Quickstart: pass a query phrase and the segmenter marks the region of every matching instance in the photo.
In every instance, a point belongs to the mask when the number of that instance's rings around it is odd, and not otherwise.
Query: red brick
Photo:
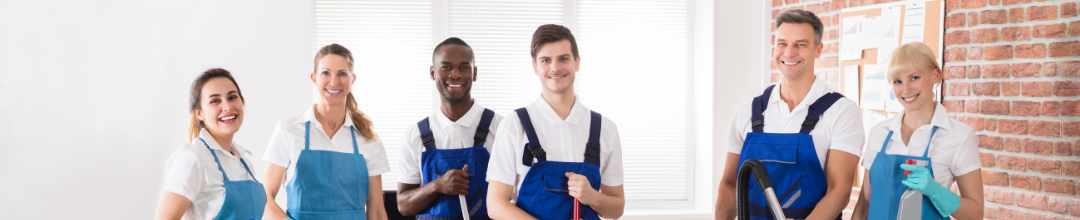
[[[981,47],[971,47],[967,49],[967,59],[970,60],[981,60],[983,55],[983,48]]]
[[[988,0],[988,4],[991,5],[998,5],[1000,4],[1000,0]]]
[[[811,4],[813,5],[807,5],[805,9],[807,11],[811,12],[815,14],[819,14],[821,13],[820,9],[820,5],[816,4]]]
[[[960,8],[960,1],[955,0],[951,0],[949,1],[945,1],[945,9],[946,13],[949,13]],[[855,7],[857,6],[854,0],[850,3],[853,4],[848,6],[850,7]]]
[[[966,77],[970,79],[974,79],[981,78],[981,69],[982,67],[978,65],[970,65],[966,67]],[[981,53],[980,51],[980,55],[981,57]]]
[[[1038,116],[1041,112],[1041,107],[1039,102],[1029,101],[1013,101],[1011,104],[1011,108],[1010,115],[1015,116]]]
[[[964,100],[945,100],[941,102],[944,107],[945,107],[948,112],[964,112]]]
[[[944,58],[945,56],[945,62],[965,61],[966,53],[966,48],[953,48],[949,49],[945,49],[944,54],[945,52]]]
[[[968,82],[949,82],[947,89],[950,96],[969,96],[970,86]]]
[[[1031,26],[1014,26],[1012,27],[1006,27],[1001,29],[1001,40],[1006,41],[1027,41],[1031,39]]]
[[[1010,191],[994,188],[984,188],[985,199],[987,202],[991,202],[1006,205],[1012,205],[1015,200],[1015,193]]]
[[[1050,55],[1052,57],[1079,56],[1080,56],[1080,41],[1074,41],[1070,42],[1054,42],[1049,45]]]
[[[1050,196],[1048,199],[1048,210],[1052,212],[1063,214],[1066,214],[1068,211],[1068,199],[1063,197]]]
[[[980,17],[980,24],[1003,24],[1007,22],[1007,12],[1003,8],[999,10],[985,10],[981,12]]]
[[[1011,8],[1009,14],[1009,19],[1010,23],[1017,23],[1024,22],[1025,17],[1024,19],[1025,14],[1023,8]]]
[[[1004,134],[1014,134],[1023,135],[1028,134],[1028,121],[1026,120],[998,119],[999,127],[998,132]]]
[[[1076,176],[1080,176],[1080,161],[1065,161],[1062,165],[1062,173],[1063,175]]]
[[[1033,36],[1036,38],[1062,38],[1066,36],[1066,23],[1058,23],[1060,24],[1040,25],[1035,25],[1033,28]]]
[[[1080,81],[1055,81],[1053,88],[1055,96],[1075,96],[1080,95]]]
[[[1048,214],[1032,212],[1033,213],[1029,213],[1029,220],[1062,220],[1062,218],[1058,216],[1054,215],[1048,215]],[[1039,0],[1042,1],[1048,1],[1046,0]]]
[[[799,0],[785,0],[785,3],[790,5],[791,4],[797,4],[801,1]]]
[[[995,155],[991,153],[986,153],[980,152],[980,158],[981,166],[985,168],[990,167],[994,167],[995,165]]]
[[[1023,4],[1033,2],[1030,0],[1002,0],[1002,5],[1005,6],[1019,4]]]
[[[966,24],[966,15],[964,14],[953,14],[946,17],[946,21],[945,24],[947,29],[950,28],[957,28],[964,27]]]
[[[980,109],[980,102],[975,100],[970,100],[966,102],[965,103],[965,111],[971,113],[979,113]]]
[[[1046,49],[1045,44],[1039,43],[1035,44],[1025,44],[1017,45],[1015,49],[1015,58],[1042,58],[1046,57]]]
[[[1069,34],[1067,35],[1074,37],[1080,36],[1080,21],[1073,21],[1075,22],[1071,22],[1068,26],[1069,26],[1068,30]]]
[[[976,82],[971,85],[972,94],[978,96],[1000,96],[1000,82]]]
[[[1009,177],[1007,173],[1003,172],[994,171],[982,170],[983,185],[1005,186],[1009,186]]]
[[[1074,198],[1072,199],[1070,199],[1070,214],[1074,216],[1080,216],[1080,199]]]
[[[997,46],[986,46],[984,49],[984,57],[986,61],[1003,60],[1012,58],[1012,45],[999,45]]]
[[[1080,140],[1077,140],[1075,144],[1073,144],[1073,153],[1074,151],[1075,156],[1080,156]]]
[[[1061,17],[1063,18],[1067,18],[1076,17],[1078,14],[1077,7],[1077,3],[1075,2],[1070,2],[1068,3],[1063,3],[1061,6]]]
[[[984,121],[984,129],[987,131],[996,131],[996,125],[997,119],[991,118],[986,118]]]
[[[828,33],[827,41],[828,40],[837,40],[839,35],[837,30],[830,30]]]
[[[1020,174],[1010,174],[1010,183],[1012,187],[1030,190],[1037,191],[1042,191],[1042,180],[1040,177],[1036,176]]]
[[[1020,156],[1002,155],[997,155],[997,159],[995,163],[998,167],[1005,169],[1021,171],[1026,171],[1026,158]]]
[[[833,0],[831,4],[831,10],[834,11],[838,11],[844,8],[846,8],[847,4],[847,1],[845,0]]]
[[[1023,78],[1040,77],[1040,71],[1042,67],[1042,63],[1016,63],[1011,65],[1012,76],[1016,78]],[[1020,47],[1018,45],[1018,53]]]
[[[772,6],[775,7],[779,7],[783,5],[783,0],[773,0],[772,2]]]
[[[1050,174],[1061,174],[1061,165],[1062,167],[1061,161],[1057,160],[1051,160],[1035,158],[1028,158],[1028,168],[1031,170],[1043,173]]]
[[[1057,179],[1051,178],[1047,178],[1043,180],[1043,186],[1045,191],[1048,192],[1064,194],[1071,195],[1076,195],[1076,182],[1073,180]]]
[[[1049,97],[1051,94],[1051,86],[1053,82],[1049,81],[1043,81],[1039,82],[1021,82],[1021,88],[1023,96],[1032,97]]]
[[[1042,210],[1046,210],[1047,200],[1046,195],[1038,193],[1018,192],[1016,195],[1016,202],[1018,206],[1030,209]]]
[[[1044,116],[1055,116],[1053,117],[1059,116],[1059,114],[1061,106],[1061,102],[1057,101],[1046,101],[1042,103],[1041,110],[1041,115]]]
[[[1064,100],[1066,101],[1061,101],[1060,108],[1060,115],[1065,116],[1080,116],[1080,101],[1070,100]]]
[[[1003,142],[1004,148],[1005,151],[1010,152],[1017,152],[1017,153],[1021,152],[1022,148],[1022,143],[1020,139],[1011,137],[1009,138],[1004,138]]]
[[[946,33],[944,42],[946,47],[953,45],[959,45],[966,44],[970,43],[970,32],[966,30],[961,31],[955,31]]]
[[[995,136],[990,136],[979,134],[981,135],[977,135],[978,139],[978,144],[979,148],[999,151],[1003,149],[1002,138]]]
[[[981,78],[1008,78],[1009,76],[1010,64],[990,64],[988,65],[983,65],[980,72],[981,74]]]
[[[1056,137],[1060,137],[1060,122],[1054,121],[1032,120],[1030,123],[1030,134],[1034,136]],[[1049,152],[1046,153],[1049,155]]]
[[[989,115],[1008,115],[1010,110],[1008,101],[998,100],[983,100],[979,103],[981,107],[979,113]]]
[[[1040,74],[1044,77],[1048,77],[1057,76],[1057,63],[1055,62],[1046,62],[1042,64],[1042,69],[1040,70]]]
[[[1001,82],[1001,92],[1002,96],[1019,96],[1020,94],[1020,82],[1013,81],[1011,82]]]
[[[975,131],[979,131],[983,130],[983,126],[984,118],[980,117],[970,116],[959,116],[958,120],[962,121],[963,122],[974,129]]]
[[[1071,61],[1069,62],[1061,62],[1061,71],[1060,75],[1064,77],[1080,77],[1080,61]]]
[[[999,39],[999,30],[996,28],[985,28],[981,29],[976,29],[972,31],[972,38],[971,43],[996,43]]]
[[[979,25],[979,13],[977,12],[971,12],[967,13],[967,20],[968,22],[967,26],[970,27],[976,26]],[[962,13],[961,13],[959,14],[964,14]]]
[[[1058,5],[1050,5],[1048,6],[1032,6],[1027,8],[1027,17],[1028,21],[1038,21],[1053,20],[1057,19],[1058,15]]]
[[[984,218],[987,219],[996,219],[996,216],[997,210],[998,209],[985,206],[983,206],[984,212],[983,210]]]
[[[831,67],[835,67],[839,65],[839,62],[838,57],[823,57],[825,58],[821,58],[821,66],[827,68]]]
[[[1062,132],[1064,136],[1080,136],[1080,121],[1069,121],[1067,122],[1063,122],[1062,128]],[[1074,152],[1077,152],[1078,155],[1080,155],[1080,141],[1078,141],[1076,145],[1075,145],[1077,149],[1074,149]]]
[[[987,1],[985,0],[961,0],[961,8],[966,9],[972,9],[979,8],[983,7],[987,5]]]
[[[1054,154],[1060,156],[1071,156],[1072,154],[1072,142],[1066,141],[1058,141],[1054,143]]]
[[[1001,207],[999,207],[997,211],[997,215],[998,219],[1007,220],[1024,220],[1028,219],[1028,214],[1027,212]],[[1003,0],[1003,2],[1006,1],[1010,1],[1008,0]]]
[[[945,69],[945,74],[946,80],[955,79],[961,79],[965,78],[965,67],[963,66],[946,66]]]

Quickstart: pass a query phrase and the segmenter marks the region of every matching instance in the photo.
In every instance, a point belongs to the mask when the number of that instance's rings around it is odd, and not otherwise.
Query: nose
[[[448,76],[448,78],[453,79],[458,79],[462,78],[464,74],[462,69],[460,68],[453,68]]]
[[[330,86],[334,86],[338,85],[338,77],[330,77],[329,84]]]

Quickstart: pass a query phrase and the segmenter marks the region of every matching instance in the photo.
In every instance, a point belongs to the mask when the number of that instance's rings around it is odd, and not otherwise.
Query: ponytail
[[[198,119],[196,115],[193,113],[191,113],[191,122],[189,128],[189,141],[193,141],[195,139],[200,135],[201,129],[205,126],[202,121]]]
[[[348,92],[346,99],[346,110],[352,119],[356,131],[367,140],[370,141],[377,138],[377,136],[374,131],[373,124],[370,119],[362,112],[359,109],[357,102],[351,92]]]

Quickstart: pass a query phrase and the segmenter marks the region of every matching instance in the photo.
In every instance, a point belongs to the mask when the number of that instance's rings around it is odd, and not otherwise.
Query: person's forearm
[[[536,220],[536,218],[530,215],[518,207],[508,201],[489,201],[488,213],[492,219],[513,219],[532,220]]]
[[[366,201],[367,209],[366,213],[369,220],[386,220],[388,219],[385,208],[383,197],[381,175],[375,176],[369,176],[369,195]]]
[[[616,219],[620,218],[623,214],[624,210],[625,199],[623,197],[619,196],[606,195],[601,192],[597,196],[596,204],[589,204],[590,207],[601,217],[608,219]]]
[[[727,186],[722,183],[719,188],[716,206],[714,216],[716,220],[730,220],[735,219],[736,215],[736,209],[735,192],[734,187]]]
[[[950,215],[953,217],[960,220],[977,219],[983,219],[983,205],[979,203],[973,199],[969,198],[961,198],[961,203],[958,209]]]
[[[287,215],[280,207],[276,202],[276,201],[272,199],[268,199],[266,203],[266,204],[264,212],[264,218],[266,219],[275,220],[284,219]]]
[[[850,196],[851,188],[849,183],[846,187],[830,187],[824,197],[820,200],[807,219],[814,220],[822,219],[833,220],[842,213],[842,211],[847,205],[850,200]]]
[[[425,184],[415,188],[405,189],[406,187],[400,187],[401,186],[410,185],[415,186],[415,184],[409,184],[399,183],[399,187],[406,190],[399,192],[397,196],[397,201],[399,212],[404,216],[409,216],[418,214],[428,209],[432,203],[441,193],[438,192],[434,184]]]
[[[853,213],[851,217],[852,220],[864,220],[867,218],[868,214],[868,206],[869,206],[868,202],[869,198],[866,198],[864,194],[860,193],[860,196],[856,203],[856,205],[854,208]]]

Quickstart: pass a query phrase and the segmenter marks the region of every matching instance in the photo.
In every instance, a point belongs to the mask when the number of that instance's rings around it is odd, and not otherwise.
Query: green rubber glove
[[[960,204],[960,197],[956,194],[942,186],[932,178],[928,169],[922,166],[903,164],[899,166],[903,169],[911,171],[906,180],[902,181],[903,184],[912,189],[918,190],[928,197],[938,212],[942,217],[946,218],[959,208]]]
[[[291,218],[292,217],[287,216],[282,220],[295,220]]]

